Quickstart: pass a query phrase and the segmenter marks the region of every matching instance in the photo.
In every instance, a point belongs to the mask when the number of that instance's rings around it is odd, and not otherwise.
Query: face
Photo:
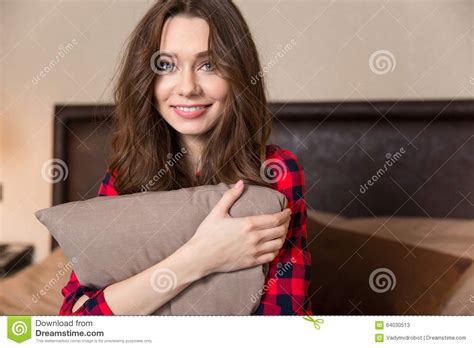
[[[154,88],[154,94],[158,110],[168,124],[183,136],[198,136],[211,129],[222,115],[224,108],[224,102],[229,89],[228,82],[218,75],[207,54],[208,46],[209,28],[208,24],[204,19],[193,17],[176,16],[168,19],[163,28],[159,57],[155,62],[155,69],[156,76]]]

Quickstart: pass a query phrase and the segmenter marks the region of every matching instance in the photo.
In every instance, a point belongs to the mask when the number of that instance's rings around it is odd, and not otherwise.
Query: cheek
[[[158,103],[161,103],[165,101],[171,96],[174,84],[173,85],[172,79],[162,77],[155,79],[154,88],[154,96]]]
[[[217,76],[210,79],[203,80],[201,85],[203,89],[204,94],[216,101],[219,101],[223,102],[226,98],[229,90],[229,85],[227,81]]]

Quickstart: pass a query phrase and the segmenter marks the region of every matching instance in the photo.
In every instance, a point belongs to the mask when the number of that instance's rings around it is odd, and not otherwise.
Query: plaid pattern
[[[307,213],[304,198],[304,177],[303,168],[299,163],[297,158],[291,151],[281,148],[277,145],[268,145],[267,150],[267,158],[268,168],[276,169],[269,178],[277,181],[272,184],[274,189],[284,194],[288,200],[288,207],[292,210],[292,214],[285,243],[277,256],[269,265],[269,270],[264,287],[265,291],[261,298],[260,304],[254,314],[259,315],[312,315],[311,303],[308,292],[311,275],[311,255],[307,247]]]
[[[293,211],[286,240],[278,255],[269,265],[269,269],[258,309],[252,314],[259,315],[312,315],[311,302],[308,296],[308,291],[311,274],[311,255],[307,248],[307,215],[304,198],[304,179],[303,168],[299,163],[297,157],[290,151],[273,144],[267,146],[266,153],[268,168],[276,168],[277,173],[272,172],[268,179],[274,179],[273,188],[284,194],[288,200],[288,207]],[[81,285],[73,270],[68,284],[62,289],[62,293],[65,297],[59,315],[114,315],[104,300],[103,289],[92,289]],[[114,175],[107,171],[101,184],[98,196],[111,196],[118,195],[113,183]],[[72,310],[74,304],[84,293],[90,297],[74,314]]]
[[[113,315],[113,313],[108,306],[105,300],[103,292],[105,288],[95,290],[87,287],[80,284],[73,270],[72,271],[69,282],[61,291],[64,297],[63,303],[61,307],[59,315],[75,315],[79,316],[90,315]],[[75,312],[73,312],[73,307],[77,300],[81,298],[85,294],[90,298]]]

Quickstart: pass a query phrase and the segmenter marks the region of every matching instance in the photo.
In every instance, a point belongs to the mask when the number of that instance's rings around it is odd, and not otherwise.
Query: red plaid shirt
[[[303,168],[299,163],[297,157],[290,151],[273,144],[267,146],[267,160],[270,167],[280,168],[284,170],[276,169],[277,173],[273,172],[271,178],[275,177],[280,179],[272,184],[273,188],[284,194],[288,200],[288,207],[292,210],[292,214],[287,236],[284,245],[277,256],[269,265],[269,269],[259,307],[253,314],[258,315],[312,315],[311,302],[308,296],[308,291],[311,274],[311,255],[307,248],[307,215],[304,198],[304,179]],[[73,270],[69,282],[62,290],[64,300],[59,315],[114,315],[106,302],[103,293],[105,288],[95,289],[81,285]],[[114,187],[114,176],[107,170],[99,190],[99,196],[113,196],[118,194]],[[73,305],[85,293],[89,298],[76,312],[72,312]]]

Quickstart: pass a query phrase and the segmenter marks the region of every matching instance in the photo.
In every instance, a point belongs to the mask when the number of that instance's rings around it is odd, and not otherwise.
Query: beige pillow
[[[159,262],[170,255],[191,238],[200,224],[231,185],[221,183],[217,185],[208,185],[169,191],[147,192],[116,196],[102,196],[82,201],[66,203],[35,212],[36,217],[43,223],[58,242],[66,256],[74,262],[74,269],[81,284],[92,287],[100,288],[130,277]],[[194,283],[165,305],[159,308],[153,315],[248,315],[255,311],[259,303],[254,300],[263,287],[268,265],[261,265],[252,268],[226,273],[214,273]],[[229,214],[233,217],[240,217],[276,213],[286,208],[288,203],[286,196],[276,190],[254,185],[247,185],[241,196],[231,208]],[[174,274],[164,272],[156,274],[150,281],[151,286],[158,291],[164,291],[175,282]]]

